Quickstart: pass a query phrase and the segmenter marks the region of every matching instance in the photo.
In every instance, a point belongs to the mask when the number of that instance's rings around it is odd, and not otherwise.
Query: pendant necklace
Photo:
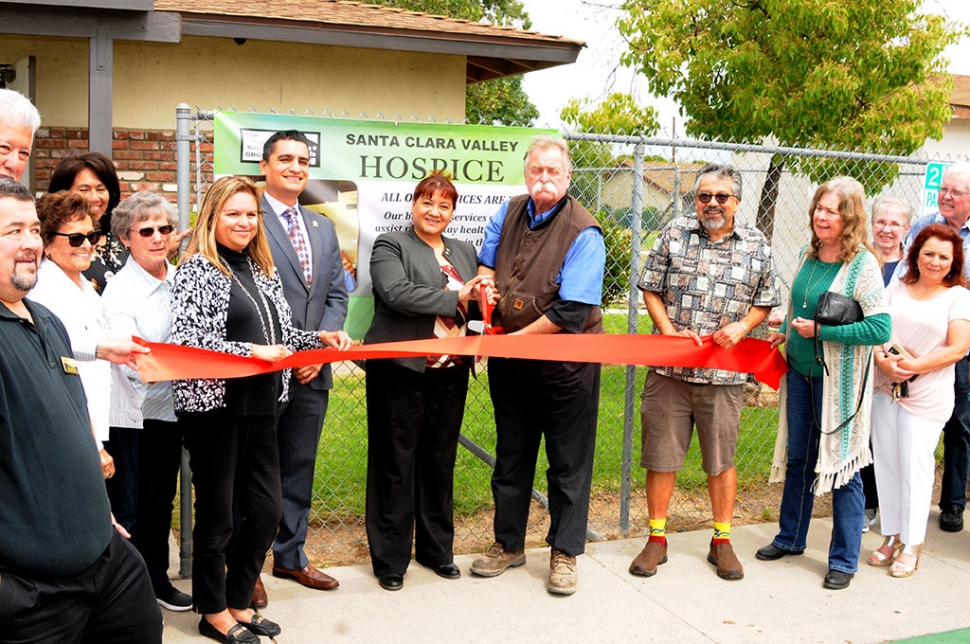
[[[276,344],[276,335],[272,315],[267,302],[261,290],[257,287],[257,293],[265,311],[266,315],[266,319],[264,320],[263,312],[253,296],[243,284],[236,276],[229,265],[223,259],[223,262],[230,274],[230,277],[234,280],[253,305],[256,311],[261,325],[262,333],[267,345],[272,345]],[[267,321],[269,329],[267,333]]]

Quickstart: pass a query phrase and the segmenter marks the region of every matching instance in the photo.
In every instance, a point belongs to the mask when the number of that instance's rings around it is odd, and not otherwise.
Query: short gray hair
[[[35,199],[31,191],[20,183],[12,179],[4,177],[0,177],[0,199],[9,198],[13,199],[17,201],[35,203]]]
[[[41,118],[35,106],[25,97],[14,90],[2,88],[0,92],[0,122],[22,127],[30,127],[32,134],[35,134],[41,123]]]
[[[873,202],[871,208],[871,221],[874,222],[877,216],[888,210],[897,210],[903,215],[904,223],[907,227],[911,224],[913,213],[913,208],[909,202],[900,198],[889,196],[879,196]]]
[[[564,168],[568,174],[572,169],[572,164],[571,157],[568,145],[563,138],[544,135],[534,137],[524,157],[527,166],[530,155],[535,151],[555,148],[560,150],[563,158]]]
[[[962,175],[966,178],[966,188],[964,189],[970,190],[970,163],[965,162],[961,162],[946,167],[944,168],[941,179],[946,179],[946,177],[952,173]]]
[[[178,223],[177,214],[170,202],[156,192],[150,191],[141,191],[133,194],[119,203],[111,214],[111,225],[112,233],[120,239],[128,239],[129,231],[136,224],[147,219],[156,214],[163,214],[170,225],[177,227]]]
[[[714,175],[721,179],[730,179],[732,182],[732,191],[738,202],[742,200],[742,175],[733,165],[725,164],[709,163],[699,170],[695,180],[694,189],[694,195],[697,195],[701,181],[707,175]]]

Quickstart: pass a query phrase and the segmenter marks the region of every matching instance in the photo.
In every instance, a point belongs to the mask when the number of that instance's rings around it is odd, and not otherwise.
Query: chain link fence
[[[771,242],[785,302],[800,250],[810,239],[808,206],[817,183],[837,175],[852,175],[866,186],[870,200],[879,194],[896,196],[912,204],[917,217],[926,198],[924,180],[928,164],[964,161],[956,158],[915,158],[669,139],[599,135],[562,131],[573,152],[572,193],[602,223],[607,245],[607,275],[603,293],[607,333],[649,333],[652,326],[633,283],[657,233],[675,216],[694,212],[693,189],[698,170],[707,162],[732,163],[743,175],[742,199],[735,217],[764,231]],[[334,385],[319,450],[307,553],[318,563],[353,563],[367,560],[364,507],[367,443],[364,371],[355,364],[336,365]],[[643,470],[639,466],[639,404],[646,368],[604,365],[589,525],[590,539],[643,535],[648,529]],[[495,433],[486,367],[470,383],[455,477],[456,553],[466,553],[486,549],[492,541],[492,502],[490,484]],[[741,420],[741,436],[737,452],[738,492],[735,523],[776,521],[782,486],[767,483],[778,421],[777,394],[753,381],[749,385]],[[213,179],[212,112],[185,108],[178,113],[178,155],[179,211],[186,220]],[[712,525],[710,506],[696,436],[684,470],[679,473],[668,519],[668,530],[686,530]],[[542,545],[548,528],[548,513],[543,509],[546,462],[539,456],[528,546]],[[764,337],[764,326],[753,331],[754,337]],[[827,512],[825,501],[817,505],[817,513]]]

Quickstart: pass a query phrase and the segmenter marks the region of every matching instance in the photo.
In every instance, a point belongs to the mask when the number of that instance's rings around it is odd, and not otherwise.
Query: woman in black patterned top
[[[452,580],[461,576],[453,560],[453,474],[472,358],[465,356],[421,356],[408,358],[367,361],[368,461],[366,501],[366,524],[373,570],[384,590],[400,590],[410,559],[413,536],[417,562]],[[408,230],[381,234],[374,243],[370,264],[375,314],[364,343],[463,336],[481,285],[493,286],[491,279],[477,277],[477,252],[470,244],[443,236],[457,201],[457,191],[447,176],[432,173],[415,187],[411,209],[413,224]]]
[[[286,399],[289,370],[240,378],[179,380],[173,383],[175,406],[190,454],[196,496],[192,582],[195,610],[203,614],[199,627],[202,634],[223,642],[259,642],[257,635],[277,636],[281,627],[250,610],[252,592],[281,517],[281,489],[275,417],[279,401]],[[203,200],[197,222],[197,231],[177,269],[171,295],[173,310],[172,336],[174,343],[278,362],[294,351],[330,346],[342,349],[351,345],[346,332],[308,332],[292,327],[291,314],[274,267],[262,224],[256,185],[244,178],[226,177],[215,182]],[[234,503],[242,516],[231,551]]]

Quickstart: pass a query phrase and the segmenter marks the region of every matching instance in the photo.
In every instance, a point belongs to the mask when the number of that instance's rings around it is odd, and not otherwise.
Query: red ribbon
[[[353,360],[439,355],[457,355],[653,366],[706,367],[754,374],[759,381],[777,390],[782,375],[788,371],[785,358],[765,340],[747,338],[730,350],[715,345],[711,336],[703,336],[701,347],[687,337],[631,334],[558,334],[547,335],[491,335],[407,341],[356,346],[344,351],[321,349],[299,352],[273,364],[258,359],[169,344],[151,343],[135,337],[136,342],[151,348],[151,353],[135,355],[140,375],[147,382],[195,378],[223,379],[258,374],[307,365]]]

